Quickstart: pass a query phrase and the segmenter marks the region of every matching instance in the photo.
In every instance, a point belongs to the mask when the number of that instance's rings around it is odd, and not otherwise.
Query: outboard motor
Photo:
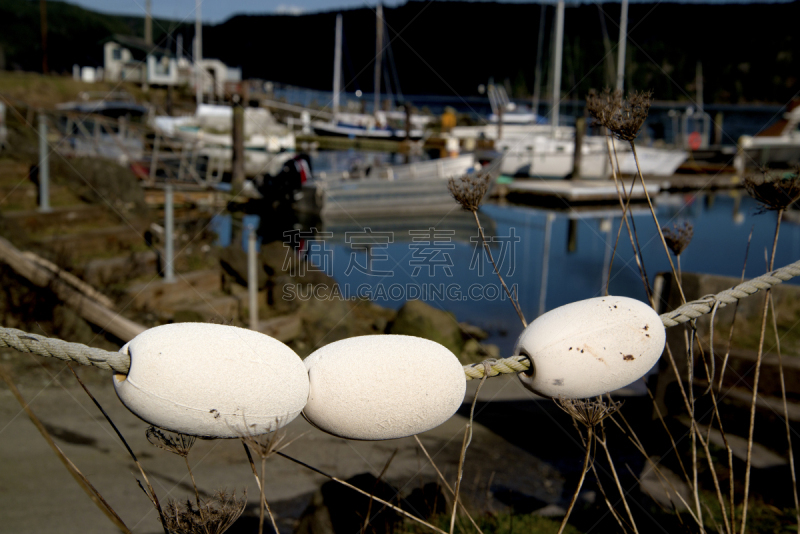
[[[263,182],[259,187],[259,191],[267,202],[275,207],[282,204],[291,205],[295,199],[295,194],[300,192],[303,184],[312,178],[310,157],[305,154],[299,154],[285,160],[279,171],[273,175],[265,175]]]

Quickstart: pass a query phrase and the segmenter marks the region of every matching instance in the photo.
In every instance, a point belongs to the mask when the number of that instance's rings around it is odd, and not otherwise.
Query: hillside
[[[704,95],[706,102],[769,102],[782,104],[800,91],[800,48],[794,24],[800,14],[800,2],[772,4],[703,5],[674,3],[630,4],[627,87],[653,90],[659,100],[681,100],[694,96],[695,65],[701,60],[704,72]],[[515,96],[526,96],[532,92],[540,11],[539,4],[446,1],[432,2],[410,1],[398,7],[383,9],[399,81],[404,94],[442,94],[475,95],[478,85],[491,78],[506,82]],[[294,15],[237,16],[217,25],[204,27],[204,54],[243,68],[244,76],[327,90],[332,80],[335,12]],[[589,88],[606,86],[614,70],[619,4],[604,4],[601,11],[596,4],[578,4],[566,8],[563,87],[568,97],[583,97]],[[48,2],[50,65],[54,71],[70,72],[73,64],[99,65],[102,58],[101,41],[114,33],[142,34],[142,18],[102,15],[60,2]],[[40,70],[38,2],[23,0],[0,0],[0,44],[4,48],[6,68]],[[344,77],[348,90],[372,91],[372,73],[375,43],[375,14],[370,8],[344,10]],[[191,25],[158,20],[154,25],[154,41],[166,44],[164,29],[177,28],[188,47],[195,31]],[[554,6],[546,9],[545,73],[548,69]],[[611,54],[607,55],[603,37],[603,23],[607,29]]]
[[[52,73],[71,73],[73,64],[96,66],[102,65],[102,42],[114,34],[143,35],[144,18],[101,14],[65,2],[47,1],[48,27],[48,66]],[[39,2],[27,0],[0,0],[0,69],[33,71],[42,72]],[[175,22],[156,19],[153,24],[154,42],[166,41],[165,35],[167,31],[181,26]]]

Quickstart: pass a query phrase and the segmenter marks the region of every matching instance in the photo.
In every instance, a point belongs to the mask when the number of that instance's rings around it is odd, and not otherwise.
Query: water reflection
[[[329,252],[331,276],[341,285],[344,296],[366,296],[383,306],[398,308],[409,298],[421,298],[433,306],[453,313],[458,321],[474,323],[491,333],[488,342],[500,345],[503,354],[509,354],[522,327],[513,308],[506,298],[481,245],[472,214],[456,208],[437,217],[326,221],[316,228],[325,234],[323,247]],[[646,295],[625,226],[621,226],[620,207],[605,207],[549,209],[491,203],[483,206],[479,214],[495,259],[508,285],[518,291],[521,308],[529,322],[545,311],[578,300],[600,296],[608,280],[610,293],[645,300]],[[687,221],[694,225],[694,238],[680,259],[684,272],[700,272],[737,277],[741,275],[748,235],[753,230],[752,246],[745,276],[752,277],[765,273],[764,249],[771,247],[777,214],[773,212],[758,214],[758,204],[739,191],[716,194],[685,194],[661,195],[655,199],[657,214],[662,227]],[[657,273],[669,271],[669,263],[648,208],[640,205],[632,208],[632,217],[644,257],[643,266],[651,285]],[[800,228],[790,213],[781,231],[775,266],[782,266],[797,260],[800,253]],[[608,267],[616,243],[613,265]]]

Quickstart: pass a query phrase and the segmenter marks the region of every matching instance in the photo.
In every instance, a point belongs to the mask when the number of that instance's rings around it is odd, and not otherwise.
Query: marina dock
[[[529,179],[513,179],[509,182],[499,181],[492,195],[521,203],[542,204],[557,202],[571,204],[617,204],[619,198],[617,188],[613,180],[551,180]],[[741,186],[741,180],[733,174],[705,175],[685,175],[677,174],[669,177],[645,177],[647,192],[651,197],[665,191],[696,191],[735,188]],[[631,193],[633,203],[646,201],[644,188],[637,182],[631,190],[631,177],[620,178],[619,184]]]

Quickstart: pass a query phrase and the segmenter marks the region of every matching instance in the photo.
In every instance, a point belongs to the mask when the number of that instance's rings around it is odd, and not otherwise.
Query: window
[[[121,60],[122,56],[122,52],[120,48],[114,48],[112,52],[112,58],[115,60]]]

